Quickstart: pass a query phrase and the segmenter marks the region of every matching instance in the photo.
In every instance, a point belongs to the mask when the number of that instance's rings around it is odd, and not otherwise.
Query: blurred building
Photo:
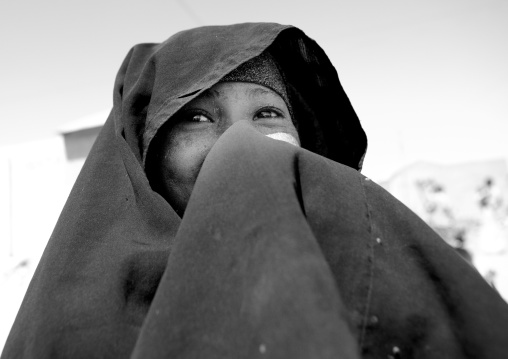
[[[40,252],[40,248],[45,246],[46,242],[49,237],[72,186],[108,114],[105,111],[67,123],[64,127],[60,128],[54,137],[0,148],[0,194],[2,199],[0,203],[0,257],[6,256],[19,258],[28,253]]]
[[[425,221],[449,244],[474,265],[483,276],[489,282],[508,300],[508,168],[505,160],[487,161],[446,166],[426,163],[417,163],[400,170],[382,185],[390,192],[415,212]]]
[[[103,111],[87,117],[71,122],[60,128],[55,136],[41,140],[8,146],[0,147],[0,293],[9,293],[9,296],[3,296],[0,308],[0,352],[6,339],[27,287],[66,200],[90,149],[110,111]]]

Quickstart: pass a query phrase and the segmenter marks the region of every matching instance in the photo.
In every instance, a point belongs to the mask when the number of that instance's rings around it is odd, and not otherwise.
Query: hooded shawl
[[[232,26],[204,27],[178,33],[163,43],[135,45],[119,70],[114,89],[114,106],[74,186],[30,284],[2,354],[2,358],[454,358],[503,358],[508,351],[508,306],[480,275],[411,211],[358,171],[366,148],[366,138],[335,71],[322,49],[299,29],[275,24],[241,24]],[[145,159],[157,131],[178,109],[240,65],[264,51],[269,51],[280,66],[298,122],[303,149],[265,137],[240,120],[224,133],[207,156],[182,219],[151,186],[144,170]]]

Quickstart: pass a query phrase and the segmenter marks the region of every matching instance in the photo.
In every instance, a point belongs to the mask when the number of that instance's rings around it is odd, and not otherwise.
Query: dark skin
[[[163,154],[155,166],[154,175],[162,179],[159,183],[158,190],[173,207],[179,215],[183,215],[201,167],[207,155],[212,147],[219,138],[230,126],[239,121],[245,121],[262,134],[284,140],[288,139],[296,145],[300,143],[298,134],[285,101],[274,91],[258,84],[238,82],[225,82],[217,84],[184,106],[171,121],[172,125],[166,129],[156,151],[161,151]]]

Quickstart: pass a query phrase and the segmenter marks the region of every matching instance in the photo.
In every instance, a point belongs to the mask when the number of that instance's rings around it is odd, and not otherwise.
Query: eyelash
[[[185,113],[183,117],[188,121],[191,122],[207,122],[205,121],[194,121],[194,118],[197,116],[202,116],[209,120],[209,122],[214,122],[210,115],[205,111],[198,109],[192,109]]]
[[[282,111],[279,110],[272,107],[266,107],[262,108],[257,111],[255,116],[258,117],[261,113],[266,112],[275,114],[275,116],[263,117],[261,118],[271,118],[284,117]]]

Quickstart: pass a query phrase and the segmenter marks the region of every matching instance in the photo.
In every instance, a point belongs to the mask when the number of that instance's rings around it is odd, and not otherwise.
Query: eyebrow
[[[274,91],[267,88],[266,88],[257,87],[253,89],[249,89],[249,96],[252,97],[259,95],[277,95]]]

